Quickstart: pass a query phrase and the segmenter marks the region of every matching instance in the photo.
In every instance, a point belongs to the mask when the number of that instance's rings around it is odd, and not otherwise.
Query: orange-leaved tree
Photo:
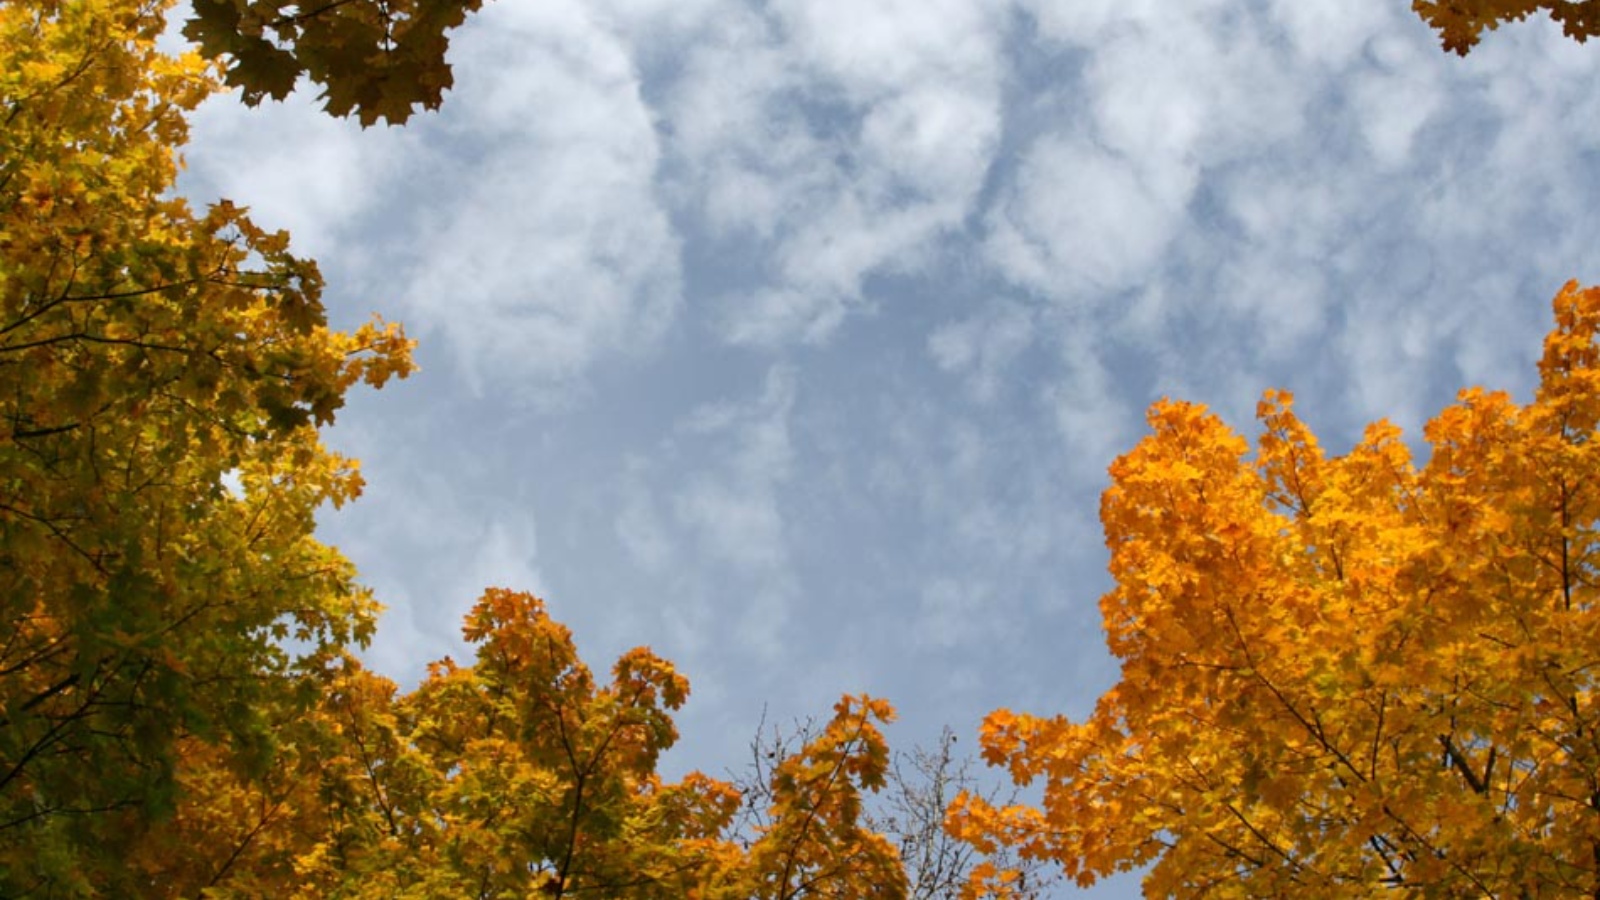
[[[1116,587],[1101,600],[1109,649],[1121,660],[1121,678],[1084,722],[995,711],[982,730],[986,757],[1022,782],[1043,781],[1041,805],[998,807],[967,797],[952,806],[951,827],[981,847],[1001,842],[1058,862],[1080,883],[1146,865],[1145,891],[1153,896],[1362,896],[1390,887],[1408,896],[1572,897],[1600,893],[1600,466],[1600,290],[1568,284],[1555,299],[1556,326],[1545,342],[1538,392],[1527,406],[1494,391],[1467,390],[1425,428],[1432,455],[1419,468],[1394,425],[1378,421],[1345,456],[1327,457],[1281,393],[1269,393],[1259,408],[1264,430],[1252,457],[1246,442],[1201,406],[1164,401],[1150,409],[1151,435],[1114,463],[1101,509]],[[1003,873],[991,873],[988,886],[1003,894]]]
[[[219,87],[206,64],[159,50],[165,4],[99,0],[0,4],[0,595],[0,896],[59,897],[101,893],[127,873],[124,843],[178,802],[173,775],[182,742],[194,739],[224,751],[238,767],[260,769],[271,757],[270,711],[310,701],[300,684],[311,664],[368,635],[376,607],[341,556],[311,538],[315,508],[353,497],[361,485],[353,464],[323,449],[317,437],[357,381],[378,385],[409,370],[410,344],[396,328],[376,323],[345,334],[327,328],[316,266],[289,253],[286,234],[264,231],[225,201],[199,213],[172,192],[188,111]]]
[[[977,759],[958,754],[956,733],[946,727],[934,748],[916,747],[889,755],[884,784],[867,806],[860,820],[864,834],[879,834],[896,848],[904,877],[906,896],[912,900],[949,900],[960,896],[972,873],[982,866],[1013,871],[1016,900],[1051,896],[1060,879],[1047,862],[1022,858],[1004,846],[988,857],[949,833],[944,824],[949,803],[961,792],[979,792],[992,803],[1013,801],[1021,791],[981,778],[973,769]],[[750,761],[735,782],[745,800],[734,832],[747,842],[770,829],[777,770],[792,759],[796,749],[812,743],[823,727],[813,720],[803,720],[786,727],[764,725],[750,743]],[[832,728],[841,724],[836,715]]]
[[[1600,33],[1600,0],[1413,0],[1413,10],[1438,32],[1443,48],[1464,56],[1479,42],[1484,31],[1497,29],[1503,22],[1521,21],[1542,11],[1561,24],[1565,35],[1581,43]]]
[[[734,829],[743,798],[732,785],[695,773],[669,784],[656,775],[658,756],[678,738],[671,715],[687,699],[688,682],[671,664],[640,647],[621,656],[603,685],[579,658],[569,630],[549,617],[542,602],[525,593],[491,588],[467,616],[464,635],[478,646],[473,666],[436,662],[420,687],[406,695],[349,656],[325,668],[320,702],[312,714],[280,721],[280,746],[266,775],[248,775],[199,742],[188,744],[178,777],[193,801],[145,832],[130,854],[138,872],[120,896],[139,896],[138,885],[161,885],[145,896],[348,898],[608,897],[797,900],[811,897],[903,898],[906,884],[895,848],[865,824],[862,793],[881,787],[888,750],[876,723],[893,716],[886,703],[869,698],[844,698],[824,731],[775,765],[756,829]]]

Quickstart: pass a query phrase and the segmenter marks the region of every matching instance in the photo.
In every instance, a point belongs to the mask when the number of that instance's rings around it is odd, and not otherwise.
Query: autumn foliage
[[[270,713],[298,695],[303,664],[368,635],[376,608],[345,560],[310,537],[314,509],[354,497],[361,487],[354,464],[322,449],[317,434],[358,380],[374,385],[409,372],[409,341],[394,327],[377,322],[346,334],[326,327],[316,266],[289,253],[286,235],[260,229],[226,201],[199,212],[171,193],[188,112],[217,86],[200,60],[158,52],[161,11],[108,0],[0,5],[0,90],[6,116],[0,132],[0,896],[50,896],[79,894],[98,879],[124,876],[122,845],[143,818],[173,809],[176,747],[193,737],[250,770],[271,755]],[[283,649],[292,636],[303,652]]]
[[[436,110],[454,80],[446,56],[450,32],[481,6],[482,0],[344,0],[310,4],[293,0],[191,0],[191,14],[182,31],[205,56],[223,64],[227,85],[241,88],[244,102],[254,105],[264,98],[283,100],[304,77],[320,88],[326,111],[335,116],[355,115],[364,126],[380,121],[402,125],[417,107]]]
[[[1600,0],[1413,0],[1413,10],[1438,33],[1444,49],[1464,56],[1480,42],[1483,32],[1497,29],[1503,23],[1523,20],[1543,12],[1560,24],[1565,35],[1581,43],[1600,33]]]
[[[1258,411],[1264,428],[1255,450],[1202,406],[1168,401],[1150,409],[1152,434],[1114,464],[1101,510],[1116,588],[1101,600],[1109,649],[1122,661],[1122,677],[1085,722],[996,711],[983,728],[984,755],[1023,781],[1043,781],[1043,804],[1000,808],[969,798],[953,809],[952,826],[982,847],[999,841],[1057,861],[1081,883],[1146,864],[1145,892],[1155,896],[1346,896],[1386,886],[1425,896],[1589,897],[1600,886],[1600,600],[1596,566],[1600,563],[1600,441],[1600,290],[1567,285],[1555,299],[1556,328],[1546,340],[1537,395],[1525,406],[1500,393],[1468,389],[1425,428],[1431,456],[1419,467],[1395,426],[1378,421],[1348,454],[1329,458],[1280,392],[1267,394]]]
[[[670,663],[639,647],[598,678],[539,599],[507,589],[487,590],[465,620],[472,662],[438,661],[409,693],[359,663],[379,608],[341,554],[313,539],[314,511],[360,493],[356,463],[325,450],[318,436],[359,382],[376,388],[411,371],[410,340],[379,319],[345,333],[328,327],[317,266],[227,200],[197,210],[174,192],[188,112],[230,84],[249,102],[286,95],[302,77],[320,86],[329,113],[394,123],[438,104],[450,81],[445,48],[478,0],[194,0],[185,30],[195,52],[161,51],[168,3],[125,0],[0,0],[0,836],[0,897],[416,898],[589,896],[717,900],[933,896],[966,879],[969,894],[1029,895],[1028,865],[1052,859],[1080,883],[1142,865],[1152,895],[1323,896],[1396,889],[1427,896],[1559,896],[1600,894],[1600,610],[1596,610],[1600,290],[1562,289],[1531,404],[1475,389],[1428,425],[1429,459],[1418,467],[1396,429],[1381,421],[1346,455],[1326,457],[1283,393],[1266,395],[1256,449],[1199,406],[1164,401],[1150,411],[1153,434],[1115,464],[1101,510],[1117,586],[1101,603],[1122,679],[1084,723],[996,711],[982,734],[986,757],[1044,792],[1038,807],[963,792],[950,811],[949,831],[993,857],[981,862],[930,833],[948,781],[922,793],[897,774],[882,731],[894,710],[876,697],[844,696],[824,724],[771,760],[746,790],[696,772],[669,784],[657,772],[690,686]],[[1593,4],[1483,2],[1415,5],[1459,53],[1498,23],[1546,9],[1579,41],[1597,28]],[[896,836],[868,809],[872,793],[899,786],[909,829]]]
[[[898,854],[883,836],[864,827],[863,792],[881,788],[889,751],[877,726],[894,714],[881,700],[842,698],[827,726],[801,749],[779,761],[766,788],[761,827],[740,835],[732,828],[744,798],[732,785],[697,773],[667,784],[656,775],[657,759],[678,737],[670,715],[688,696],[688,682],[671,665],[640,647],[620,657],[603,685],[579,659],[569,633],[531,595],[492,588],[474,605],[462,633],[478,649],[471,667],[441,659],[418,688],[407,695],[348,656],[327,666],[319,702],[310,713],[279,721],[280,749],[265,774],[242,773],[202,742],[189,742],[177,773],[190,800],[173,817],[150,824],[132,850],[142,876],[165,896],[324,898],[610,897],[623,898],[902,898],[907,892]]]

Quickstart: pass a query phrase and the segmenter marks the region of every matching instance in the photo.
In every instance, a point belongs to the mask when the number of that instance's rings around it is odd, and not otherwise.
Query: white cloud
[[[249,208],[253,219],[261,228],[289,230],[295,252],[334,265],[351,249],[350,228],[401,168],[406,154],[415,151],[415,136],[400,130],[361,129],[354,121],[332,119],[321,111],[311,91],[304,87],[282,103],[267,102],[255,108],[245,107],[234,93],[213,97],[194,114],[191,125],[191,145],[186,151],[188,166],[182,180],[185,192],[202,204],[224,197]]]
[[[1006,10],[967,0],[941,0],[935,8],[831,3],[775,4],[763,12],[731,8],[685,50],[687,58],[666,96],[663,113],[671,123],[675,197],[703,215],[712,241],[753,240],[764,283],[730,293],[719,306],[723,336],[734,343],[759,344],[826,340],[853,310],[871,306],[862,284],[872,273],[917,271],[937,241],[961,225],[976,201],[999,141],[1003,63],[998,49]]]
[[[687,419],[686,430],[697,435],[732,442],[716,467],[693,474],[671,500],[677,523],[695,534],[702,549],[711,559],[747,573],[782,572],[788,565],[785,525],[775,492],[790,476],[792,453],[787,422],[796,395],[793,371],[777,367],[769,373],[760,399],[746,406],[715,405],[698,410]]]
[[[996,29],[1006,11],[1003,6],[969,0],[886,0],[867,5],[847,0],[776,0],[772,6],[799,50],[815,70],[835,79],[857,99],[901,93],[924,79],[932,71],[941,71],[958,80],[965,78],[983,81],[993,76]]]
[[[352,549],[358,563],[365,567],[362,557],[404,551],[429,559],[452,558],[456,564],[440,575],[403,581],[380,579],[373,584],[379,600],[386,605],[375,640],[365,655],[375,669],[405,681],[420,678],[426,664],[449,654],[458,660],[471,653],[460,636],[462,618],[487,587],[503,587],[546,598],[543,576],[538,564],[538,545],[534,520],[527,512],[479,514],[412,497],[413,515],[390,506],[387,513],[402,520],[388,528],[371,528]],[[387,544],[380,550],[368,542],[377,536]]]
[[[816,285],[800,287],[761,288],[750,294],[726,299],[722,330],[728,341],[741,344],[774,345],[793,338],[813,343],[824,341],[845,319],[853,300],[853,292],[830,291]]]
[[[386,608],[368,655],[375,668],[403,681],[420,677],[425,663],[451,653],[459,658],[464,648],[459,636],[462,617],[487,587],[498,586],[544,595],[548,586],[539,559],[538,528],[532,511],[522,502],[485,498],[468,487],[459,472],[441,471],[435,459],[414,456],[391,445],[382,453],[370,449],[377,435],[341,426],[342,443],[353,439],[363,450],[369,482],[362,501],[319,517],[318,537],[347,553]]]
[[[1076,327],[1061,335],[1058,350],[1063,376],[1046,390],[1045,401],[1053,416],[1057,433],[1065,449],[1061,464],[1083,483],[1098,487],[1105,477],[1106,468],[1117,455],[1131,448],[1138,435],[1142,412],[1134,395],[1123,389],[1104,361],[1105,351],[1089,328]]]
[[[1284,30],[1294,51],[1300,58],[1328,68],[1340,68],[1353,62],[1373,35],[1402,29],[1411,30],[1414,26],[1410,19],[1402,20],[1394,12],[1404,8],[1381,0],[1353,0],[1337,3],[1319,3],[1300,0],[1271,0],[1270,7],[1273,18]]]
[[[1393,34],[1374,37],[1369,44],[1369,53],[1379,65],[1364,70],[1355,77],[1352,87],[1352,100],[1360,118],[1360,127],[1370,152],[1381,167],[1392,168],[1408,162],[1415,136],[1441,104],[1443,87],[1439,78],[1439,54]]]
[[[1273,39],[1269,27],[1249,17],[1231,14],[1230,8],[1186,5],[1181,15],[1161,16],[1140,29],[1118,31],[1094,49],[1083,76],[1098,141],[1139,161],[1149,180],[1168,190],[1179,190],[1194,179],[1193,167],[1240,156],[1255,157],[1270,151],[1274,143],[1297,132],[1304,124],[1304,106],[1321,85],[1315,78],[1285,76],[1290,62]]]
[[[555,400],[599,361],[650,353],[681,307],[679,242],[655,189],[660,148],[626,42],[595,20],[599,14],[572,0],[491,5],[452,36],[451,56],[456,83],[440,113],[417,113],[404,128],[368,128],[321,114],[307,88],[285,102],[247,110],[231,96],[208,103],[196,117],[188,185],[206,195],[218,193],[250,207],[259,224],[292,230],[297,248],[340,277],[336,287],[402,293],[398,303],[382,295],[363,302],[405,320],[415,335],[441,335],[479,390],[491,380],[534,400]]]
[[[783,522],[770,494],[766,493],[758,483],[731,483],[709,475],[694,480],[675,496],[674,509],[678,522],[696,531],[710,557],[744,570],[761,570],[782,566],[786,558]]]
[[[1195,146],[1208,126],[1208,121],[1222,105],[1213,98],[1221,85],[1218,78],[1221,61],[1204,29],[1193,32],[1164,29],[1156,34],[1115,40],[1094,53],[1084,78],[1098,137],[1111,150],[1137,158],[1142,166],[1155,169],[1155,190],[1163,190],[1163,182],[1174,182],[1164,190],[1181,190],[1194,176],[1181,171],[1185,163],[1192,165]]]
[[[1109,30],[1145,29],[1159,18],[1172,19],[1192,7],[1204,7],[1205,3],[1186,4],[1181,8],[1151,0],[1085,0],[1081,2],[1061,3],[1050,0],[1018,0],[1018,6],[1029,14],[1036,23],[1040,34],[1047,39],[1080,46],[1099,44]]]
[[[1223,263],[1215,283],[1215,294],[1207,299],[1248,322],[1253,355],[1261,360],[1281,363],[1290,361],[1306,342],[1320,334],[1327,324],[1325,315],[1329,299],[1326,292],[1326,280],[1311,259],[1297,260],[1291,254],[1239,253]]]
[[[733,13],[740,4],[733,0],[594,0],[589,5],[608,28],[626,37],[635,49],[636,56],[669,66],[677,62],[675,51],[685,42],[699,39],[705,31]]]
[[[1206,181],[1219,171],[1249,165],[1287,147],[1307,129],[1306,111],[1320,85],[1318,80],[1287,76],[1285,50],[1274,41],[1271,25],[1237,9],[1217,4],[1187,5],[1180,10],[1148,4],[1089,4],[1033,10],[1044,34],[1083,47],[1084,61],[1078,80],[1064,88],[1053,117],[1025,147],[1016,166],[1002,171],[1001,189],[984,219],[988,259],[1010,281],[1075,308],[1133,290],[1145,299],[1144,322],[1158,326],[1165,314],[1148,303],[1161,294],[1149,290],[1173,258],[1172,240],[1200,226],[1189,210]]]
[[[554,0],[535,4],[494,4],[455,39],[457,87],[440,119],[422,124],[430,139],[431,158],[415,159],[410,173],[430,196],[427,216],[411,223],[412,280],[406,294],[411,320],[445,335],[471,373],[497,372],[496,386],[512,381],[532,392],[578,379],[597,360],[648,351],[674,317],[680,299],[678,243],[653,191],[659,149],[625,45],[575,3]],[[475,162],[443,168],[439,160],[454,148],[474,147]]]
[[[475,547],[471,560],[457,578],[465,589],[461,594],[475,599],[487,587],[500,587],[537,592],[542,590],[543,579],[537,565],[538,545],[535,523],[530,515],[523,513],[496,518],[485,524],[474,541]]]
[[[1004,380],[1012,364],[1035,341],[1036,321],[1026,308],[1018,304],[997,302],[985,305],[983,310],[961,320],[947,323],[936,329],[928,340],[928,352],[941,370],[966,376],[966,389],[980,403],[992,403],[999,397]]]
[[[630,463],[622,485],[622,507],[614,522],[614,530],[632,562],[647,572],[658,574],[666,572],[676,553],[675,543],[664,522],[653,496],[643,480],[646,466],[643,460],[633,459]]]
[[[998,130],[998,113],[993,96],[984,90],[954,91],[942,84],[917,84],[913,81],[905,90],[889,95],[867,110],[861,129],[862,156],[868,170],[886,172],[889,189],[904,190],[952,207],[941,211],[947,216],[959,215],[971,202],[991,159]]]
[[[992,615],[985,615],[985,606],[992,607],[992,591],[987,584],[962,582],[949,577],[937,577],[926,582],[922,587],[911,629],[913,637],[919,644],[933,648],[946,649],[977,641],[993,639],[995,634],[1005,630],[1003,623]]]
[[[913,270],[922,262],[932,239],[946,225],[947,214],[925,203],[901,209],[870,205],[853,191],[837,198],[837,203],[818,218],[799,222],[773,257],[777,284],[725,298],[721,310],[723,335],[733,343],[771,346],[794,340],[818,344],[828,339],[852,311],[872,306],[862,295],[862,279],[871,272],[902,273]]]
[[[1068,298],[1088,292],[1115,291],[1149,278],[1160,255],[1183,222],[1193,181],[1150,183],[1139,169],[1138,161],[1113,153],[1076,135],[1053,135],[1040,139],[1025,153],[1010,188],[991,213],[986,250],[991,260],[1009,279],[1047,295]]]

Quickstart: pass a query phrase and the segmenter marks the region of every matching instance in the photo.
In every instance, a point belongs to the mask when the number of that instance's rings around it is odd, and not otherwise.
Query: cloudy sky
[[[333,318],[350,325],[379,310],[420,339],[420,375],[353,399],[330,440],[363,461],[368,494],[321,525],[390,607],[369,659],[404,684],[458,645],[458,619],[486,584],[544,595],[596,670],[639,643],[675,661],[695,686],[668,772],[737,768],[757,722],[825,714],[841,692],[873,692],[900,708],[896,744],[928,743],[946,723],[972,748],[981,715],[995,707],[1083,716],[1117,672],[1102,643],[1096,601],[1107,585],[1097,507],[1108,463],[1142,436],[1144,407],[1163,394],[1205,402],[1249,433],[1262,389],[1286,387],[1331,450],[1349,447],[1366,421],[1387,416],[1412,433],[1462,385],[1484,383],[1527,397],[1552,295],[1567,278],[1600,283],[1600,47],[1570,44],[1546,21],[1503,28],[1465,60],[1444,54],[1404,0],[875,0],[497,0],[459,32],[451,48],[457,83],[441,112],[369,131],[319,115],[313,92],[252,111],[222,99],[199,112],[184,189],[198,201],[230,196],[323,264]],[[1130,896],[1127,880],[1095,896]]]

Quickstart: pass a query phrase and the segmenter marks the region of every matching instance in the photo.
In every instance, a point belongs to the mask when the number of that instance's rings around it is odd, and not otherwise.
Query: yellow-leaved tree
[[[1101,511],[1116,587],[1101,600],[1109,649],[1121,660],[1121,678],[1084,722],[996,711],[984,724],[984,754],[1022,782],[1044,782],[1042,804],[998,807],[967,796],[952,806],[950,826],[982,848],[1003,843],[1060,863],[1080,884],[1143,865],[1147,895],[1244,897],[1347,896],[1573,897],[1600,893],[1600,402],[1600,290],[1568,284],[1554,300],[1556,326],[1546,340],[1536,396],[1523,406],[1502,393],[1468,389],[1426,427],[1431,456],[1418,467],[1394,426],[1378,421],[1348,454],[1329,458],[1280,393],[1268,393],[1258,412],[1265,428],[1255,449],[1201,406],[1163,400],[1149,411],[1153,433],[1113,464]],[[989,871],[981,886],[1004,894],[1005,873]]]
[[[529,594],[491,588],[469,612],[463,634],[477,646],[475,664],[434,663],[422,685],[408,695],[348,657],[326,668],[320,703],[311,714],[280,722],[280,751],[265,776],[246,776],[201,742],[188,743],[178,776],[191,799],[171,818],[145,831],[131,853],[140,883],[161,886],[148,896],[355,898],[605,897],[719,900],[906,897],[900,855],[862,816],[863,793],[883,787],[889,751],[877,724],[893,717],[888,704],[866,697],[844,697],[824,730],[773,766],[756,829],[733,828],[744,799],[732,785],[695,773],[669,784],[656,775],[657,757],[678,738],[671,715],[687,699],[688,683],[670,664],[641,647],[621,656],[603,685],[579,659],[570,633]]]
[[[167,3],[118,0],[0,2],[0,600],[0,897],[130,896],[126,845],[178,802],[173,774],[183,742],[199,742],[243,772],[265,768],[274,750],[268,723],[315,698],[303,686],[326,659],[369,634],[375,606],[342,556],[311,539],[314,509],[353,497],[361,486],[353,464],[323,449],[317,438],[354,382],[376,385],[408,371],[410,344],[396,327],[375,323],[345,334],[326,326],[316,266],[289,253],[286,234],[263,231],[226,201],[197,212],[172,191],[188,112],[220,85],[200,58],[159,51]]]

